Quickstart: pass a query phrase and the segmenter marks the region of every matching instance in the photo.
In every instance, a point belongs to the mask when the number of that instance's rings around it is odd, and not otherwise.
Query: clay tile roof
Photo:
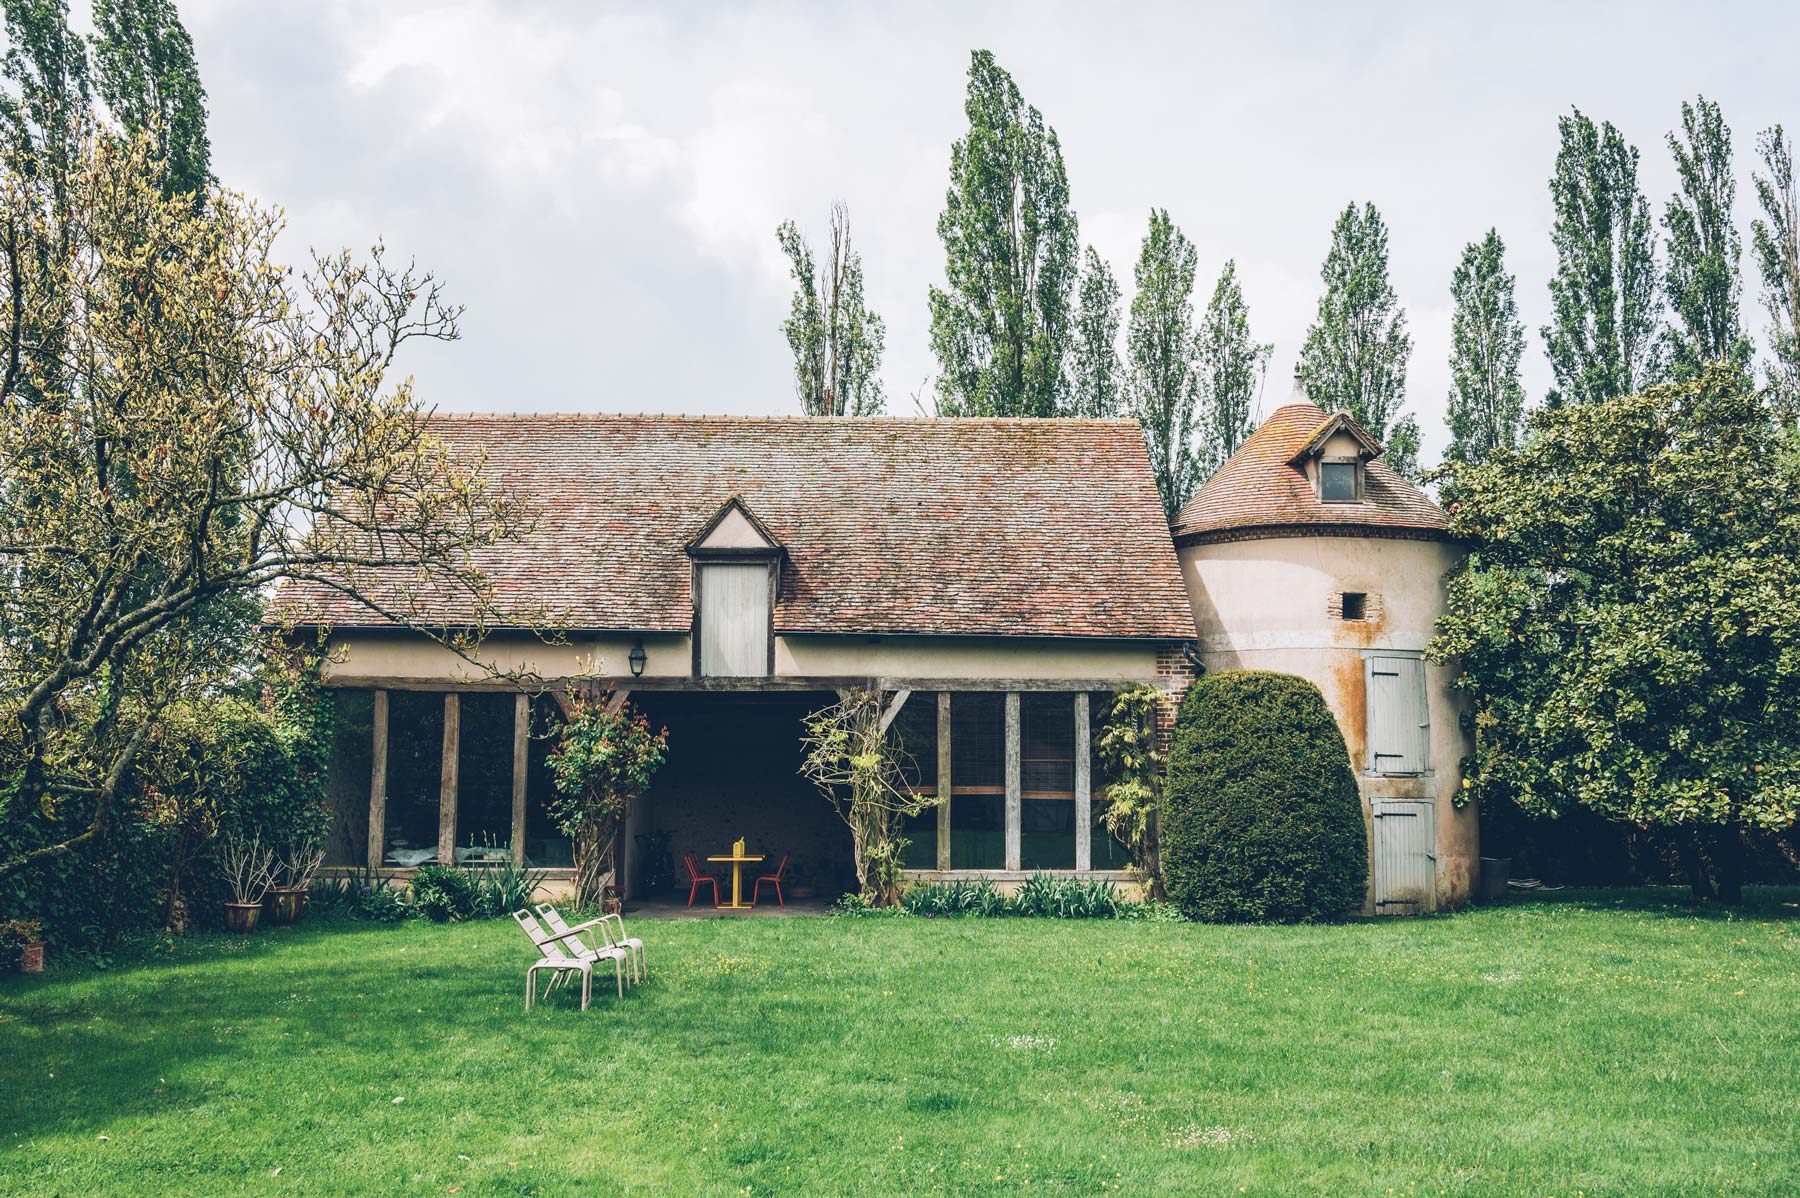
[[[1370,447],[1377,444],[1344,414],[1330,415],[1311,403],[1300,402],[1278,408],[1183,507],[1172,525],[1178,543],[1242,536],[1253,530],[1266,530],[1269,535],[1446,535],[1446,517],[1433,501],[1379,459],[1365,462],[1364,500],[1354,503],[1324,503],[1304,471],[1304,450],[1317,447],[1326,426],[1339,419],[1349,423],[1346,430]]]
[[[1106,420],[687,417],[666,415],[439,415],[430,427],[452,447],[486,450],[489,474],[539,508],[537,527],[529,537],[497,548],[479,562],[495,580],[502,607],[549,603],[579,629],[687,632],[692,621],[688,544],[732,496],[741,499],[786,552],[774,622],[777,633],[954,635],[1191,639],[1195,625],[1137,423]],[[309,583],[289,592],[296,606],[342,626],[383,623],[360,604]]]

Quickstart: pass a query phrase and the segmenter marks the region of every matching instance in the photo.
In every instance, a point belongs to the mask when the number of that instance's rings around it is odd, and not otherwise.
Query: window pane
[[[971,693],[959,692],[952,695],[952,793],[982,792],[1002,793],[1004,786],[1004,696],[996,693]]]
[[[510,851],[512,816],[512,762],[514,698],[511,694],[467,693],[460,696],[456,847],[459,861],[492,856],[506,857]]]
[[[903,818],[901,833],[908,841],[901,855],[902,866],[907,869],[931,870],[937,868],[937,832],[939,813],[937,808],[933,807],[923,812]]]
[[[444,694],[431,692],[390,691],[386,819],[386,864],[413,866],[436,857],[442,767]]]
[[[573,865],[572,843],[556,826],[549,813],[549,804],[555,793],[555,781],[547,759],[554,748],[563,722],[560,707],[550,696],[538,696],[533,703],[527,786],[526,852],[527,865],[539,868],[569,868]]]
[[[327,800],[331,810],[331,825],[326,844],[326,865],[362,867],[367,864],[368,821],[373,751],[373,692],[364,690],[334,690],[334,716],[332,754],[327,780]]]
[[[1098,870],[1124,870],[1132,867],[1133,862],[1126,844],[1109,833],[1101,817],[1107,805],[1097,791],[1093,803],[1095,822],[1091,837],[1091,868]]]
[[[1322,498],[1327,501],[1349,502],[1356,500],[1356,463],[1340,462],[1321,462]]]
[[[1023,799],[1021,806],[1020,864],[1023,869],[1072,870],[1076,865],[1075,804],[1072,797],[1067,799]]]
[[[956,793],[951,804],[951,866],[955,869],[1003,869],[1005,860],[1004,827],[1004,797],[1000,795],[984,795]]]
[[[927,793],[935,793],[937,778],[937,694],[929,692],[912,693],[889,728],[890,736],[899,749],[901,756],[901,772],[908,786]]]
[[[1021,789],[1025,796],[1074,796],[1074,695],[1064,693],[1027,693],[1021,696]]]

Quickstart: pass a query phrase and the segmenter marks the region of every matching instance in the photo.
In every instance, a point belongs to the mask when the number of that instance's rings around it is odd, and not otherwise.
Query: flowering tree
[[[598,906],[604,898],[604,886],[615,870],[614,855],[619,827],[633,800],[643,793],[666,759],[667,729],[652,733],[648,720],[623,702],[613,711],[605,696],[590,698],[578,694],[572,698],[558,744],[549,760],[557,785],[549,810],[560,829],[573,840],[577,904]]]
[[[1129,849],[1133,862],[1143,874],[1152,897],[1162,898],[1163,887],[1157,832],[1162,800],[1163,753],[1159,750],[1156,720],[1161,693],[1147,685],[1128,688],[1117,693],[1108,705],[1103,723],[1094,740],[1094,753],[1103,776],[1108,780],[1101,794],[1102,804],[1098,819],[1105,829]]]
[[[857,875],[863,898],[874,906],[892,906],[899,901],[902,879],[901,854],[907,842],[899,833],[901,819],[937,806],[939,797],[915,795],[905,784],[906,750],[882,723],[887,696],[877,689],[848,690],[838,703],[810,714],[805,721],[803,775],[815,784],[851,830]]]
[[[412,340],[455,338],[457,316],[430,275],[345,253],[317,257],[300,273],[272,259],[280,215],[215,187],[202,203],[166,192],[154,138],[128,138],[85,121],[66,170],[54,169],[29,138],[0,143],[0,877],[107,837],[128,775],[164,710],[177,698],[216,691],[243,675],[249,630],[271,586],[305,579],[360,600],[377,574],[399,589],[378,613],[407,626],[428,628],[423,599],[467,610],[474,640],[493,615],[488,579],[475,563],[477,551],[525,528],[527,514],[483,478],[478,460],[460,459],[432,437],[409,381],[388,381],[397,351]]]

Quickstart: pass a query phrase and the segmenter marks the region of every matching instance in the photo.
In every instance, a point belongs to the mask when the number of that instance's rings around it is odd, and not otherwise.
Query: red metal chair
[[[776,871],[772,874],[766,874],[758,876],[753,887],[752,902],[752,908],[756,904],[760,891],[760,886],[766,882],[774,886],[779,905],[785,908],[785,903],[781,889],[781,883],[784,877],[789,861],[789,855],[784,854]]]
[[[711,885],[713,893],[713,903],[716,908],[720,902],[718,886],[718,878],[701,870],[696,855],[687,851],[683,856],[683,864],[690,881],[690,893],[687,905],[691,909],[700,885]]]

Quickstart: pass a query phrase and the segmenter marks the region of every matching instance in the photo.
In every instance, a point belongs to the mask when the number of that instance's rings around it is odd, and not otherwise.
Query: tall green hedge
[[[1343,737],[1318,687],[1300,677],[1269,672],[1235,671],[1205,676],[1192,687],[1182,704],[1168,759],[1162,831],[1162,861],[1169,897],[1191,918],[1214,922],[1307,922],[1337,918],[1363,905],[1367,876],[1367,838],[1360,800]]]

